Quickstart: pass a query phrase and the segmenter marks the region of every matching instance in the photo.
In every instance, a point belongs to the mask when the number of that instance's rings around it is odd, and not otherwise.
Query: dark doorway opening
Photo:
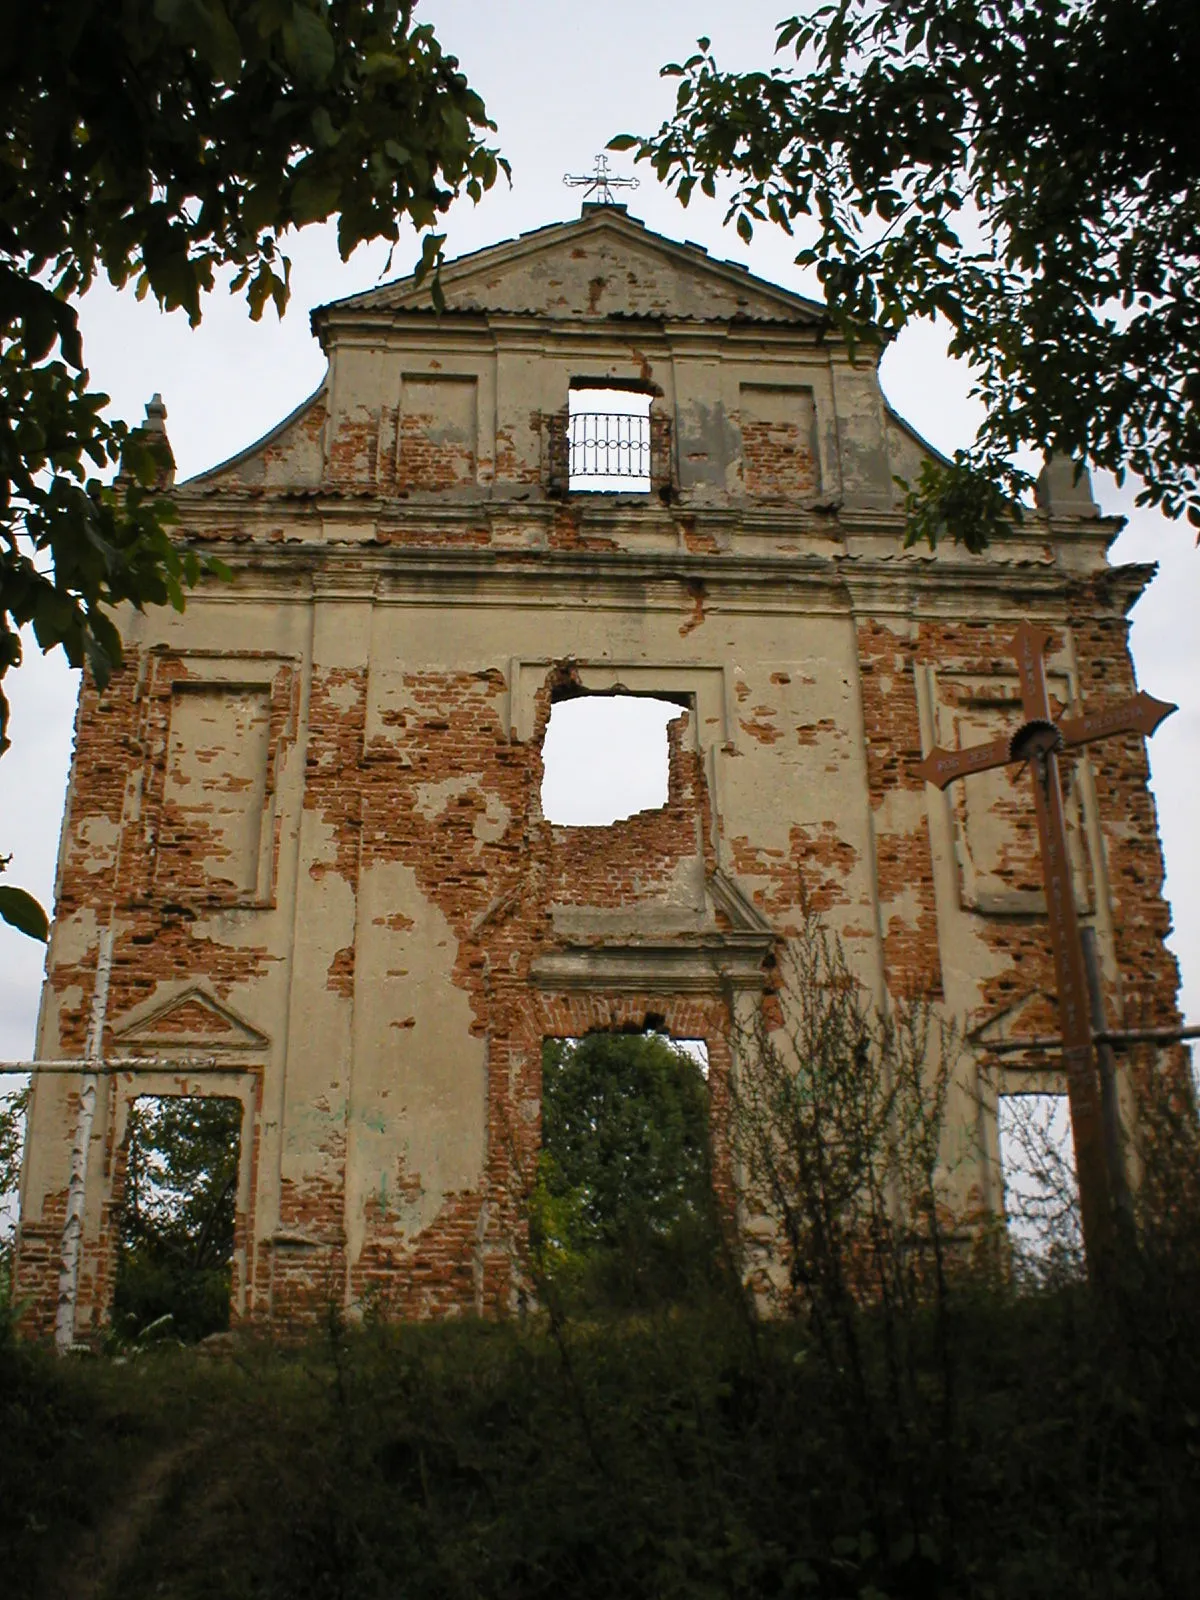
[[[119,1216],[112,1322],[118,1334],[133,1339],[154,1328],[191,1343],[229,1327],[243,1105],[238,1099],[195,1096],[143,1096],[130,1106],[123,1199]]]
[[[536,1267],[552,1288],[597,1310],[628,1310],[701,1298],[717,1283],[721,1261],[719,1217],[713,1188],[706,1050],[701,1041],[674,1041],[662,1035],[601,1032],[576,1039],[551,1037],[543,1042],[542,1148],[530,1227]]]

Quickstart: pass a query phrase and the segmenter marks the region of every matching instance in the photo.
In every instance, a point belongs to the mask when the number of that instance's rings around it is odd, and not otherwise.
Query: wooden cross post
[[[940,790],[956,779],[1020,760],[1030,766],[1056,978],[1057,997],[1086,1254],[1091,1272],[1103,1275],[1114,1247],[1113,1176],[1108,1170],[1098,1077],[1095,1066],[1088,988],[1070,868],[1058,753],[1119,733],[1152,734],[1162,720],[1177,708],[1143,692],[1107,707],[1055,723],[1051,715],[1043,658],[1050,634],[1045,629],[1023,622],[1011,642],[1018,666],[1025,723],[1012,736],[953,753],[935,746],[915,770]]]

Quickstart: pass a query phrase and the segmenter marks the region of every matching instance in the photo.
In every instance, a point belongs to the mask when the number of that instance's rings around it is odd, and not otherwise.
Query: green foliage
[[[26,1120],[30,1091],[28,1081],[23,1087],[11,1088],[12,1079],[0,1079],[0,1346],[9,1338],[14,1308],[12,1301],[12,1274],[15,1219]]]
[[[15,1089],[8,1087],[0,1095],[0,1204],[11,1201],[16,1194],[19,1181],[25,1117],[28,1109],[30,1090],[27,1082],[23,1087]],[[0,1080],[0,1089],[4,1086],[5,1080]],[[12,1084],[11,1077],[6,1083]]]
[[[716,1307],[574,1327],[569,1368],[538,1323],[340,1330],[285,1352],[247,1345],[217,1367],[192,1351],[164,1351],[125,1365],[55,1362],[34,1350],[0,1351],[0,1530],[13,1600],[75,1591],[98,1545],[115,1550],[102,1594],[175,1600],[332,1600],[348,1594],[426,1600],[485,1595],[501,1600],[811,1596],[816,1600],[968,1596],[982,1600],[1171,1600],[1200,1591],[1197,1541],[1200,1374],[1190,1329],[1174,1339],[1175,1365],[1141,1364],[1111,1322],[1081,1289],[1028,1298],[964,1297],[953,1331],[960,1378],[943,1502],[930,1509],[894,1459],[869,1459],[856,1440],[847,1373],[830,1366],[801,1323],[757,1327]],[[930,1340],[915,1348],[916,1374],[934,1377],[940,1357]],[[867,1510],[874,1497],[885,1501],[889,1522],[882,1542]],[[867,1358],[886,1372],[882,1330]],[[908,1442],[913,1455],[936,1442],[917,1433]],[[1193,1279],[1186,1304],[1200,1312]]]
[[[366,239],[397,240],[403,219],[427,230],[462,190],[478,200],[504,165],[482,138],[491,127],[482,103],[428,25],[414,25],[408,0],[61,0],[53,6],[25,6],[0,35],[0,682],[0,755],[7,746],[3,675],[20,661],[19,627],[29,622],[42,649],[60,646],[102,686],[122,657],[113,608],[183,602],[184,588],[220,566],[171,540],[171,505],[157,489],[163,466],[146,437],[104,416],[109,397],[91,387],[72,301],[102,275],[200,321],[203,299],[226,266],[255,318],[288,304],[290,265],[281,241],[288,230],[336,215],[343,258]],[[424,275],[440,262],[441,235],[430,234],[417,268]],[[8,895],[9,921],[20,928],[22,908]],[[124,462],[123,479],[106,487],[102,477]]]
[[[45,912],[38,902],[27,892],[14,886],[0,884],[0,918],[30,937],[46,943],[48,936],[48,923]],[[0,873],[4,872],[11,858],[0,858]]]
[[[537,1273],[597,1306],[630,1305],[686,1294],[691,1275],[711,1276],[718,1242],[709,1142],[709,1096],[702,1072],[695,1060],[658,1035],[594,1033],[578,1041],[548,1039],[543,1046],[542,1151],[532,1202],[531,1237]]]
[[[148,1326],[170,1316],[172,1333],[188,1341],[228,1327],[242,1108],[237,1100],[202,1097],[141,1098],[131,1109],[124,1200],[120,1228],[112,1321],[119,1338],[132,1338]]]
[[[939,1022],[929,1001],[915,997],[880,1013],[851,967],[840,940],[812,913],[777,952],[774,1007],[758,1009],[737,1031],[740,1067],[732,1098],[731,1137],[739,1162],[743,1215],[761,1217],[770,1225],[756,1232],[764,1292],[790,1310],[801,1304],[833,1338],[853,1346],[861,1308],[882,1291],[897,1305],[944,1307],[942,1216],[948,1212],[947,1180],[964,1151],[953,1149],[945,1117],[946,1097],[958,1047],[953,1029]]]
[[[766,221],[801,236],[798,263],[815,268],[833,315],[851,340],[892,335],[914,318],[942,316],[951,328],[950,351],[971,363],[988,415],[974,446],[945,467],[930,468],[909,495],[910,537],[934,540],[943,532],[977,549],[1003,525],[1002,498],[1016,502],[1030,481],[1012,462],[1020,448],[1056,452],[1143,479],[1137,501],[1200,526],[1200,304],[1194,292],[1200,257],[1200,148],[1192,107],[1200,58],[1200,9],[1186,0],[839,0],[779,24],[776,49],[796,64],[740,74],[721,71],[705,38],[690,59],[662,70],[679,81],[675,114],[651,137],[620,136],[611,148],[635,148],[686,205],[696,185],[712,197],[720,177],[734,181],[728,216],[744,240]]]

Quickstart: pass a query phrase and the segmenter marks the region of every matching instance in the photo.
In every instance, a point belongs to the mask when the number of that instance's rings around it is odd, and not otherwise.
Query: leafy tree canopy
[[[124,1203],[120,1219],[113,1319],[118,1331],[132,1336],[168,1316],[173,1333],[190,1340],[228,1327],[242,1108],[237,1100],[201,1097],[144,1098],[137,1101],[130,1111]]]
[[[427,230],[463,189],[477,200],[504,165],[484,140],[491,128],[481,101],[428,25],[413,25],[413,0],[60,0],[16,7],[0,37],[0,755],[7,746],[3,675],[20,660],[19,628],[28,622],[43,650],[59,646],[103,686],[121,655],[110,611],[121,604],[181,603],[204,563],[169,535],[170,505],[160,494],[164,464],[150,436],[106,418],[107,396],[91,387],[72,301],[102,274],[200,322],[203,297],[226,266],[256,319],[270,302],[281,314],[290,294],[285,232],[336,215],[342,257],[367,239],[397,240],[403,218]],[[0,917],[28,930],[37,909],[24,893],[6,885]],[[420,271],[437,263],[443,236],[426,233]],[[123,482],[105,488],[99,475],[124,460]]]
[[[662,70],[679,81],[675,114],[651,137],[620,136],[613,148],[636,148],[686,204],[696,185],[712,196],[721,177],[734,181],[728,215],[744,240],[767,220],[800,237],[799,264],[815,268],[834,316],[851,337],[895,333],[912,319],[940,315],[951,325],[950,351],[971,362],[988,415],[975,444],[947,465],[929,464],[908,497],[910,541],[947,534],[974,551],[1003,529],[1031,480],[1013,464],[1022,447],[1062,454],[1143,479],[1137,501],[1200,526],[1200,126],[1193,107],[1200,74],[1200,9],[1190,0],[840,0],[779,24],[776,47],[791,63],[745,74],[721,71],[705,38],[692,58]]]
[[[533,1243],[543,1268],[557,1278],[557,1287],[580,1287],[587,1298],[611,1305],[683,1293],[690,1277],[710,1271],[717,1249],[710,1159],[708,1090],[698,1063],[660,1036],[594,1033],[580,1040],[547,1040],[543,1047],[542,1156],[532,1212]]]

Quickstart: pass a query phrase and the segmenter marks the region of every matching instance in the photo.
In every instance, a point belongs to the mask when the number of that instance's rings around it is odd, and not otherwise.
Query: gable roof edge
[[[449,287],[487,267],[501,267],[536,254],[551,243],[608,231],[616,232],[673,258],[694,271],[715,277],[733,288],[749,288],[793,314],[790,319],[828,327],[830,319],[824,305],[756,275],[739,263],[712,257],[702,246],[669,238],[615,207],[598,207],[572,221],[552,223],[453,259],[442,270],[442,282]],[[384,285],[314,307],[310,317],[316,335],[333,314],[361,311],[383,312],[422,309],[413,300],[428,301],[428,286],[415,284],[411,273]]]

